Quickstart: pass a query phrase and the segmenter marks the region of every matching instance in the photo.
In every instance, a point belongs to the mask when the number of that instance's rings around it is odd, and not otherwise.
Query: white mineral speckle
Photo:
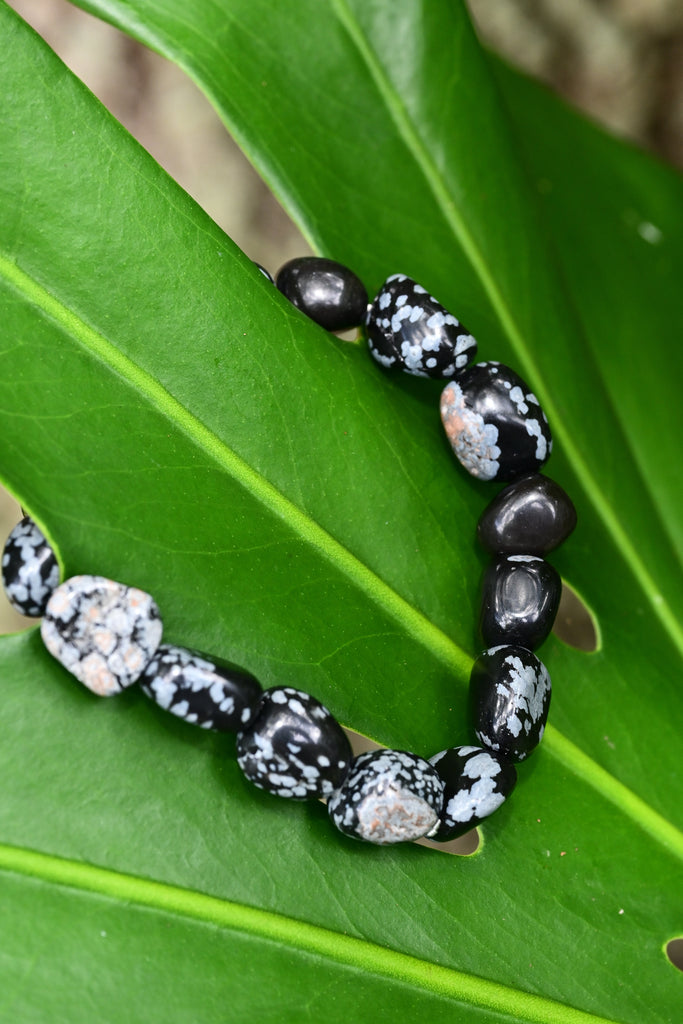
[[[509,396],[512,402],[515,404],[517,412],[522,415],[526,414],[528,412],[528,408],[523,391],[520,386],[515,386],[509,391]]]
[[[535,723],[541,720],[546,702],[550,694],[550,678],[544,665],[539,662],[540,670],[538,674],[533,665],[524,666],[519,656],[511,655],[505,658],[505,664],[509,665],[511,669],[509,686],[514,699],[516,709],[527,714],[531,722]]]
[[[515,712],[507,718],[505,723],[508,730],[514,738],[518,737],[522,729],[522,723],[519,717]]]
[[[482,416],[467,407],[461,387],[455,382],[450,382],[443,391],[441,399],[441,416],[448,438],[455,453],[462,465],[475,477],[485,480],[490,480],[496,477],[500,468],[501,448],[497,445],[498,437],[498,427],[494,424],[485,422]]]
[[[463,789],[456,794],[446,803],[445,816],[454,822],[466,823],[474,818],[482,819],[494,812],[504,801],[504,795],[495,791],[495,782],[489,777],[483,777],[473,783],[471,789]]]
[[[176,686],[170,679],[162,677],[156,677],[153,681],[151,687],[154,693],[154,699],[161,707],[167,710],[170,706],[176,694],[177,690]]]
[[[484,751],[481,752],[470,758],[465,766],[463,773],[466,777],[475,779],[480,778],[486,778],[493,779],[503,770],[499,762]],[[478,749],[473,747],[471,748],[460,748],[461,755]]]
[[[526,430],[529,435],[536,438],[537,442],[535,456],[541,462],[545,461],[549,453],[547,440],[542,431],[539,421],[533,418],[524,420]]]
[[[383,355],[382,353],[378,352],[376,348],[371,347],[371,354],[375,360],[386,368],[393,366],[396,361],[396,357],[392,355]]]

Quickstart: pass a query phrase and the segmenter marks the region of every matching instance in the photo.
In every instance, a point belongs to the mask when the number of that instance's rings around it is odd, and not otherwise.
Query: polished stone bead
[[[205,729],[235,732],[245,728],[253,716],[262,693],[261,687],[253,675],[224,660],[195,651],[168,644],[161,644],[139,679],[140,688],[161,707],[188,722]]]
[[[561,596],[562,585],[560,576],[552,565],[535,555],[503,555],[491,563],[484,573],[482,588],[481,611],[479,627],[486,648],[502,644],[515,644],[533,650],[542,644],[552,629]]]
[[[137,681],[159,646],[162,633],[162,625],[157,607],[150,595],[142,591],[99,576],[82,575],[70,578],[58,587],[49,599],[41,626],[41,634],[48,651],[91,691],[101,696],[113,695]]]
[[[476,355],[477,345],[474,338],[453,314],[444,307],[420,285],[406,275],[396,274],[387,278],[368,311],[366,321],[369,349],[374,359],[386,368],[396,368],[415,375],[441,379],[452,377],[466,366]]]
[[[522,647],[511,645],[503,645],[486,650],[476,659],[471,673],[469,693],[471,718],[477,740],[485,747],[514,762],[523,761],[541,741],[546,724],[551,694],[551,681],[545,666],[532,652]]]
[[[8,601],[19,614],[29,617],[39,617],[43,615],[49,598],[59,582],[59,567],[53,551],[43,534],[30,517],[26,516],[13,528],[8,537],[2,554],[2,581]]]
[[[258,787],[279,796],[300,799],[327,797],[341,784],[348,770],[352,755],[350,744],[342,728],[325,707],[312,696],[291,687],[276,687],[265,691],[250,723],[237,737],[238,763],[246,777]]]
[[[470,367],[445,387],[441,399],[441,416],[448,439],[459,461],[470,474],[482,480],[510,480],[522,474],[537,470],[549,457],[553,444],[546,418],[536,398],[522,379],[511,369],[497,362],[483,362]]]
[[[495,752],[474,746],[461,746],[444,750],[429,759],[444,783],[444,797],[438,830],[430,837],[436,842],[447,842],[464,834],[473,828],[499,808],[511,793],[516,785],[517,775],[515,767]]]
[[[412,753],[390,750],[379,750],[359,755],[355,760],[344,783],[328,800],[328,814],[338,830],[354,838],[381,845],[412,841],[431,834],[438,826],[443,797],[443,783],[435,769],[425,760]]]
[[[495,553],[544,555],[559,546],[574,530],[577,520],[576,510],[570,498],[560,485],[542,474],[529,474],[517,480],[503,489],[482,513],[477,528],[478,539],[486,549]]]
[[[342,331],[361,326],[366,313],[368,301],[366,289],[358,277],[347,267],[330,259],[318,257],[302,257],[288,261],[279,271],[276,278],[276,286],[293,304],[310,318],[328,331]]]

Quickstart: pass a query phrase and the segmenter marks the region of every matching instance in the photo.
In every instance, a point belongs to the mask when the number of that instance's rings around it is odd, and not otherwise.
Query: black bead
[[[477,349],[476,341],[459,320],[444,307],[420,285],[406,275],[398,274],[388,277],[374,300],[366,318],[369,349],[376,361],[386,368],[396,368],[415,375],[442,379],[452,377],[461,370],[475,357]]]
[[[483,362],[470,367],[444,388],[441,400],[441,417],[452,448],[462,465],[474,476],[483,480],[510,480],[540,468],[550,455],[552,444],[550,429],[537,399],[523,380],[508,367],[496,362]]]
[[[276,278],[276,286],[289,301],[309,317],[328,331],[341,331],[361,326],[366,313],[368,301],[366,289],[358,277],[347,267],[330,259],[319,257],[302,257],[288,261],[279,271]]]
[[[483,746],[514,762],[523,761],[535,748],[543,737],[551,696],[551,682],[545,665],[530,651],[520,646],[504,645],[483,652],[475,661],[470,678],[469,700],[472,722],[476,737]]]
[[[443,783],[436,770],[424,759],[410,752],[382,749],[362,754],[356,757],[344,782],[328,801],[328,814],[337,828],[351,837],[379,845],[407,842],[430,835],[438,826],[443,797]]]
[[[44,615],[48,600],[59,583],[59,568],[54,552],[42,532],[29,516],[25,516],[13,529],[7,539],[2,556],[2,580],[8,601],[19,614],[29,617],[39,617]]]
[[[516,785],[517,775],[515,767],[495,752],[474,746],[459,746],[443,751],[429,759],[444,783],[444,796],[439,829],[429,837],[438,842],[446,842],[463,835],[497,810],[511,793]]]
[[[486,570],[483,578],[480,623],[481,636],[486,647],[493,647],[500,644],[515,644],[533,650],[542,644],[552,629],[559,604],[562,586],[560,576],[552,565],[535,555],[507,555],[496,559]]]
[[[253,675],[222,659],[172,645],[161,644],[140,678],[139,684],[145,694],[165,709],[189,722],[202,728],[234,732],[244,729],[253,716],[262,692],[260,685]]]
[[[246,777],[257,786],[276,795],[298,799],[327,797],[340,785],[347,773],[352,757],[349,741],[341,727],[326,708],[312,696],[291,687],[276,687],[264,692],[254,717],[246,729],[237,735],[238,763]]]
[[[477,534],[482,545],[490,551],[508,554],[530,554],[544,555],[559,546],[574,530],[577,520],[576,510],[570,498],[560,485],[542,474],[531,474],[517,480],[503,489],[483,512],[477,527]]]

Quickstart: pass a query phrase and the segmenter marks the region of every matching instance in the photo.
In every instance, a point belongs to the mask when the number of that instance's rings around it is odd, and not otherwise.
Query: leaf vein
[[[0,870],[34,878],[43,882],[141,906],[164,913],[255,936],[269,942],[287,945],[304,953],[313,954],[338,964],[416,987],[452,1000],[528,1021],[532,1024],[614,1024],[618,1023],[543,997],[383,947],[367,940],[343,934],[271,911],[248,906],[184,888],[5,844],[0,844]]]

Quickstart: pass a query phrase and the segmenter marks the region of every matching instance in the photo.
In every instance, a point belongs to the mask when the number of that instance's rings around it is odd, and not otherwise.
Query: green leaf
[[[497,71],[507,106],[459,6],[407,2],[194,5],[138,3],[96,5],[102,13],[180,62],[206,90],[318,248],[357,267],[370,289],[398,268],[414,275],[457,312],[480,339],[482,357],[507,360],[527,376],[548,408],[558,447],[548,470],[577,500],[581,527],[554,561],[596,612],[602,646],[590,656],[550,640],[542,653],[555,681],[551,728],[510,801],[484,830],[482,851],[469,859],[438,855],[421,848],[367,849],[332,832],[320,805],[288,805],[250,788],[237,771],[231,739],[194,732],[131,692],[104,703],[83,692],[44,652],[35,631],[0,644],[0,671],[5,695],[4,798],[0,807],[5,1013],[18,1020],[306,1020],[582,1021],[673,1022],[682,978],[666,961],[661,946],[680,929],[680,652],[680,524],[675,523],[675,436],[660,429],[677,407],[640,411],[637,395],[670,394],[681,314],[672,298],[683,260],[681,233],[672,213],[653,262],[637,225],[657,225],[681,197],[680,183],[660,167],[589,129],[528,84]],[[8,9],[3,8],[3,95],[12,97],[0,124],[0,291],[5,328],[0,379],[0,472],[54,539],[66,574],[92,570],[150,590],[161,605],[167,639],[240,660],[267,684],[283,681],[317,694],[345,723],[383,742],[427,754],[467,738],[464,724],[481,558],[473,543],[474,525],[490,491],[459,474],[439,429],[433,385],[384,377],[358,347],[337,342],[296,313]],[[646,323],[649,376],[608,372],[607,346],[638,361]],[[600,301],[607,277],[629,331],[612,340]],[[584,180],[596,181],[583,232],[576,216]],[[639,217],[629,225],[610,243],[624,201]],[[610,248],[615,270],[596,277],[589,266]]]

